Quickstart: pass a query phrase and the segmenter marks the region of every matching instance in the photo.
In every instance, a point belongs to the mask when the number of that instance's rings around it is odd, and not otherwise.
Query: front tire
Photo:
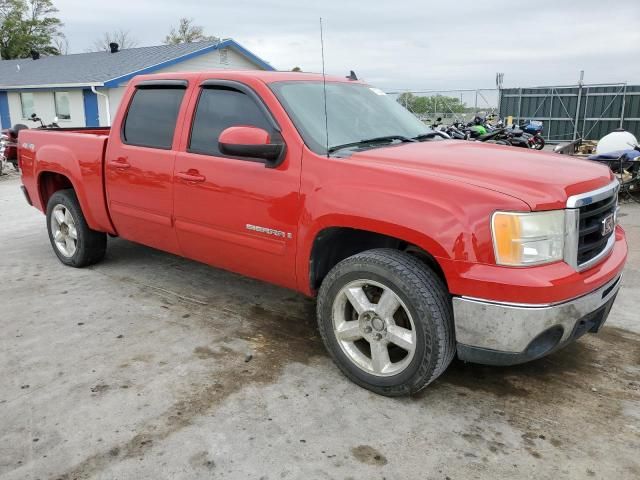
[[[455,355],[455,341],[451,300],[443,281],[424,263],[407,253],[389,249],[374,249],[352,256],[337,264],[324,279],[318,297],[317,312],[320,332],[326,347],[336,364],[346,376],[357,384],[376,393],[388,396],[398,396],[416,393],[442,374]]]
[[[63,264],[74,267],[79,268],[94,264],[102,260],[105,254],[107,239],[105,233],[94,231],[89,228],[87,224],[76,195],[72,188],[55,192],[48,201],[47,210],[47,228],[51,244],[56,255]]]

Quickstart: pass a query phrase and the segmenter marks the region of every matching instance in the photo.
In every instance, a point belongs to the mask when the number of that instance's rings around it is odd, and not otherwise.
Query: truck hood
[[[360,162],[394,171],[407,171],[419,175],[435,175],[497,191],[524,201],[534,210],[563,208],[569,196],[590,191],[609,184],[613,179],[613,175],[608,167],[594,162],[557,154],[501,145],[464,141],[431,141],[433,142],[407,143],[373,149],[355,153],[349,158],[353,161]]]

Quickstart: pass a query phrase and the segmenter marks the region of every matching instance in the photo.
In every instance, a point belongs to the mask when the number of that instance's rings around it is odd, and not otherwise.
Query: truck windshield
[[[371,147],[388,145],[392,140],[410,139],[430,133],[430,129],[392,98],[380,90],[366,85],[334,82],[326,82],[327,102],[328,140],[330,153],[344,146],[354,146],[366,139],[386,139],[378,142],[367,141],[363,146]],[[273,82],[270,86],[290,117],[309,148],[318,154],[325,155],[327,151],[327,137],[324,112],[323,85],[322,81]]]

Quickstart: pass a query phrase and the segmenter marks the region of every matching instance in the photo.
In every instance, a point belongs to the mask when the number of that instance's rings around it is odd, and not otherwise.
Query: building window
[[[20,95],[22,114],[22,119],[29,119],[35,112],[34,97],[33,93],[27,92],[21,92]]]
[[[54,94],[55,108],[56,116],[61,120],[71,120],[70,105],[70,100],[68,92],[60,91],[62,92],[56,91]]]

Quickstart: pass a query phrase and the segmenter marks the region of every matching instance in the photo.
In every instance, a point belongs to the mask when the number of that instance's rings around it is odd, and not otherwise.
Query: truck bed
[[[23,183],[34,206],[44,212],[46,211],[47,188],[56,186],[60,179],[60,174],[69,179],[78,197],[88,224],[93,229],[112,233],[114,230],[109,217],[105,201],[104,164],[104,156],[110,128],[85,128],[53,129],[36,129],[22,130],[19,135],[19,160],[23,175]],[[47,181],[37,182],[42,177]]]

